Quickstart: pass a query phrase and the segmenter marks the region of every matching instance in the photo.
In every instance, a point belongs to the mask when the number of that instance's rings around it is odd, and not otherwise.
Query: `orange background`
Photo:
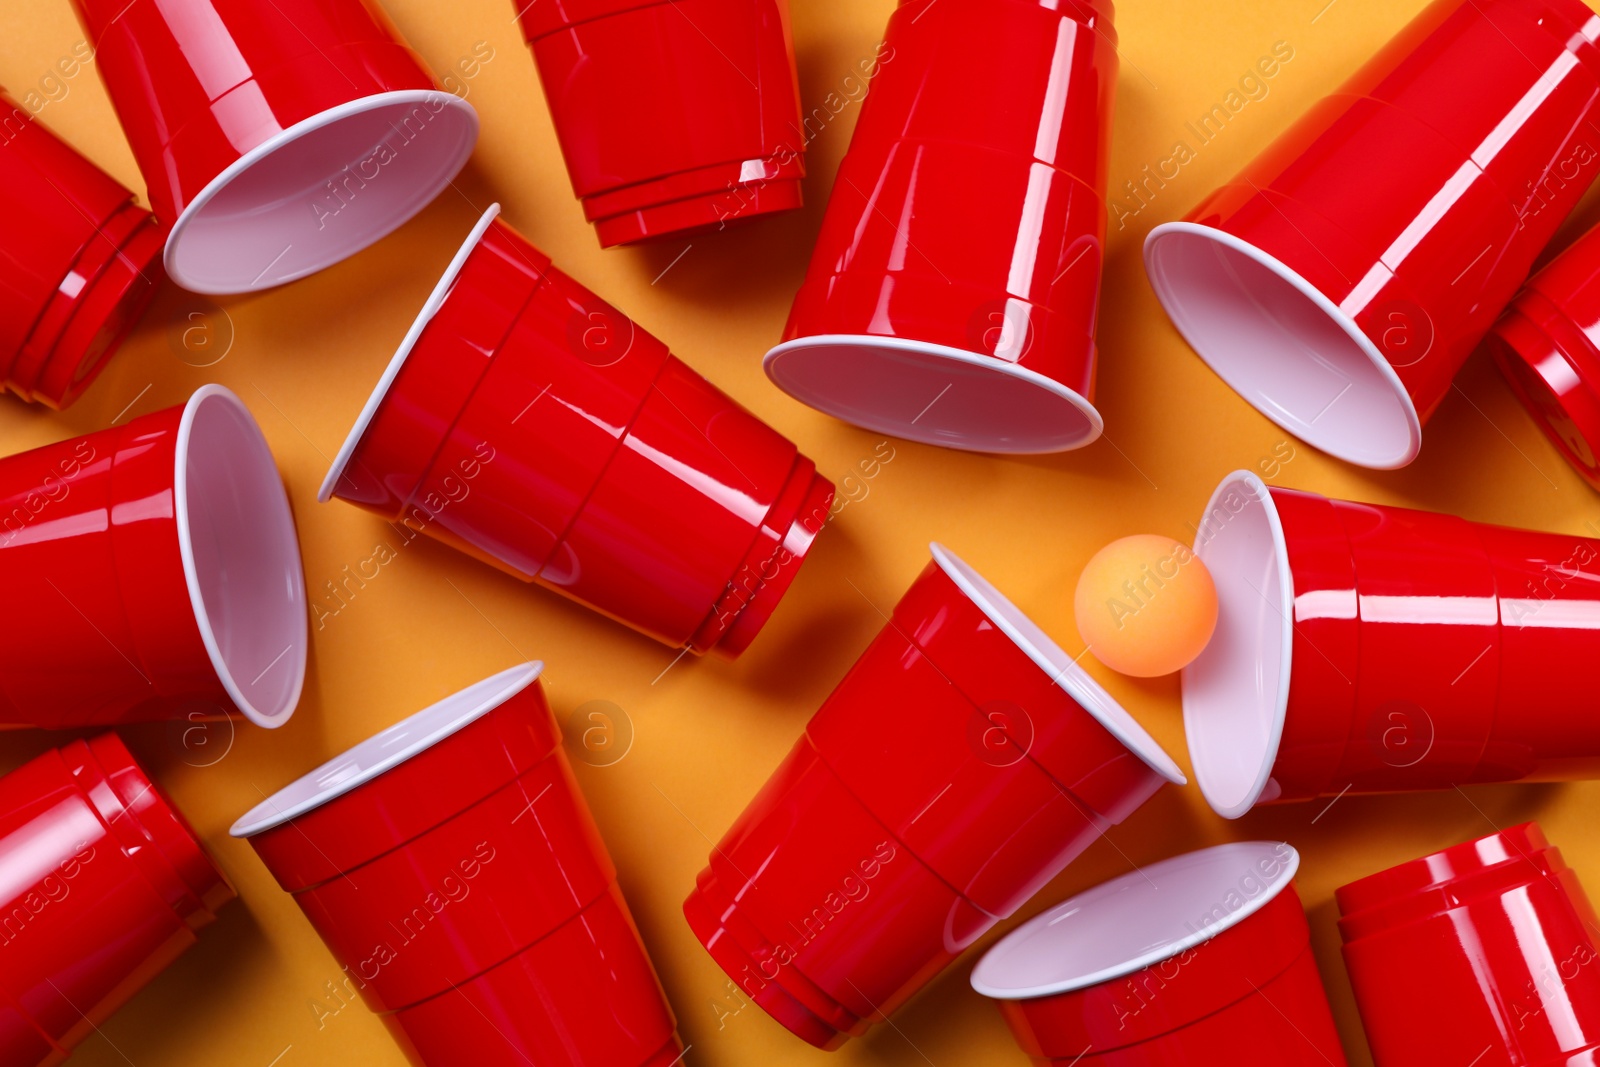
[[[675,660],[673,651],[425,539],[413,543],[314,632],[306,694],[294,720],[278,731],[219,725],[197,746],[161,724],[125,729],[128,743],[195,824],[241,892],[194,948],[84,1044],[72,1061],[85,1067],[358,1063],[386,1067],[404,1062],[378,1021],[359,1002],[334,1013],[323,988],[339,970],[302,915],[228,826],[265,793],[426,704],[521,659],[540,659],[558,717],[597,699],[623,709],[635,741],[616,765],[577,769],[691,1049],[690,1065],[1025,1064],[996,1011],[966,985],[975,949],[884,1026],[833,1055],[814,1051],[737,997],[686,928],[678,908],[708,852],[868,641],[937,538],[967,558],[1075,655],[1082,647],[1071,618],[1077,570],[1106,541],[1133,532],[1185,537],[1220,476],[1239,466],[1330,495],[1454,511],[1472,519],[1596,536],[1600,509],[1480,356],[1428,426],[1420,461],[1397,473],[1358,471],[1295,444],[1228,390],[1173,333],[1144,278],[1139,243],[1153,224],[1177,218],[1376,49],[1423,4],[1418,0],[1122,0],[1118,16],[1122,59],[1111,168],[1113,194],[1157,162],[1281,40],[1295,55],[1149,202],[1112,220],[1102,307],[1098,399],[1108,434],[1087,449],[1053,457],[1001,459],[894,442],[892,461],[862,472],[883,439],[800,407],[765,381],[759,357],[778,337],[859,108],[858,63],[875,53],[891,0],[801,0],[792,16],[804,108],[837,108],[809,148],[805,211],[661,248],[602,252],[569,189],[534,70],[505,0],[387,0],[394,21],[440,76],[451,72],[484,121],[480,148],[453,188],[399,233],[342,265],[273,292],[212,302],[168,289],[87,397],[63,415],[0,399],[0,453],[22,450],[178,403],[207,380],[230,385],[254,411],[275,451],[296,510],[311,598],[332,608],[324,586],[392,535],[376,517],[342,503],[315,504],[315,490],[363,401],[452,252],[489,202],[573,276],[618,305],[719,385],[798,442],[853,498],[822,537],[774,620],[742,660]],[[1339,956],[1332,889],[1364,874],[1520,820],[1537,818],[1593,891],[1600,892],[1600,845],[1592,819],[1600,785],[1497,787],[1261,809],[1233,825],[1211,814],[1194,786],[1166,789],[1041,893],[1024,914],[1136,865],[1226,839],[1283,838],[1298,846],[1317,955],[1352,1063],[1370,1063]],[[135,190],[143,186],[92,65],[43,94],[39,85],[82,38],[66,0],[9,0],[0,16],[0,81],[17,97],[40,90],[40,119]],[[1116,676],[1086,657],[1085,663],[1188,770],[1176,677],[1142,682]],[[0,768],[10,768],[64,738],[29,730],[0,737]],[[494,54],[469,80],[456,68],[482,41]],[[183,337],[209,339],[209,368]]]

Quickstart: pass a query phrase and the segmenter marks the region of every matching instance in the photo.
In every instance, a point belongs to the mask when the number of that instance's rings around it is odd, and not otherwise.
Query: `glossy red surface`
[[[1118,65],[1110,0],[1004,0],[902,0],[888,24],[870,90],[837,177],[805,282],[796,297],[783,340],[839,335],[895,338],[944,347],[1038,373],[1092,402],[1096,353],[1094,339],[1106,222],[1105,194],[1110,115]],[[783,355],[784,360],[807,359],[802,350]],[[937,406],[926,415],[936,423],[944,414]],[[768,368],[782,388],[788,375]]]
[[[133,194],[63,142],[0,91],[0,209],[9,220],[0,236],[0,379],[15,395],[60,409],[70,405],[89,386],[146,307],[163,275],[159,260],[163,238],[148,213],[133,204]]]
[[[1301,901],[1291,884],[1252,916],[1206,941],[1138,971],[1081,990],[1030,999],[996,1001],[1023,1050],[1041,1067],[1173,1067],[1232,1067],[1244,1063],[1269,1063],[1277,1067],[1342,1067],[1346,1063],[1309,939],[1309,928]]]
[[[157,217],[170,224],[206,185],[252,148],[301,121],[345,103],[382,92],[405,89],[440,90],[422,60],[405,45],[381,9],[366,0],[290,0],[261,4],[240,0],[188,0],[180,4],[140,0],[72,0],[95,54],[95,61],[148,187],[148,198]]]
[[[1600,541],[1568,535],[1521,531],[1415,510],[1326,500],[1312,494],[1273,488],[1272,498],[1284,527],[1295,591],[1292,673],[1283,734],[1265,799],[1304,799],[1343,792],[1385,792],[1448,787],[1470,783],[1600,778],[1600,730],[1591,714],[1587,688],[1570,666],[1600,654]]]
[[[536,682],[508,697],[481,717],[354,789],[250,837],[251,845],[312,922],[368,1006],[378,1012],[412,1061],[419,1065],[539,1063],[564,1067],[653,1066],[664,1047],[678,1053],[675,1023],[616,884],[616,874],[569,765],[542,689]]]
[[[1600,352],[1600,230],[1592,230],[1533,276],[1485,341],[1511,386],[1557,448],[1594,488],[1600,487]]]
[[[1534,823],[1529,823],[1441,851],[1344,886],[1337,892],[1344,957],[1375,1063],[1382,1067],[1474,1061],[1480,1067],[1557,1067],[1594,1063],[1600,1052],[1600,923],[1579,881]]]
[[[522,30],[532,50],[573,188],[604,247],[719,230],[737,222],[800,206],[804,149],[812,134],[802,124],[786,0],[558,0],[517,4]]]
[[[0,581],[13,597],[30,605],[30,624],[12,629],[0,646],[0,724],[63,728],[166,718],[184,714],[214,718],[235,709],[202,643],[182,565],[174,506],[175,450],[182,405],[85,436],[0,459]]]
[[[472,250],[447,297],[415,343],[333,489],[339,497],[445,541],[518,577],[541,584],[671,645],[736,655],[746,647],[780,600],[829,514],[834,488],[794,446],[670,354],[663,344],[560,271],[509,227],[495,221]]]
[[[1315,106],[1232,180],[1189,213],[1187,220],[1231,234],[1289,267],[1347,316],[1393,369],[1422,422],[1437,408],[1457,371],[1522,283],[1535,258],[1600,170],[1600,23],[1580,0],[1436,0],[1343,85]],[[1272,399],[1293,413],[1329,397]]]
[[[234,893],[187,826],[114,735],[107,734],[47,752],[0,779],[0,870],[5,888],[0,913],[0,1061],[16,1067],[56,1063],[187,948]]]
[[[805,735],[715,849],[683,909],[695,934],[743,992],[797,1035],[819,1047],[834,1048],[886,1017],[997,921],[1013,912],[1103,832],[1152,796],[1166,779],[1131,753],[994,626],[937,564],[930,564],[897,607],[890,621],[811,720]]]

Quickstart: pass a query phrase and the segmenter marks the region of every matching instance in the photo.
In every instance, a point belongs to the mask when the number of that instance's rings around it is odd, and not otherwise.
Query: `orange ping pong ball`
[[[1084,568],[1075,591],[1075,613],[1079,631],[1094,656],[1111,669],[1136,677],[1154,677],[1179,671],[1201,653],[1212,636],[1218,616],[1218,599],[1211,574],[1189,546],[1162,535],[1135,535],[1116,540],[1096,553]]]

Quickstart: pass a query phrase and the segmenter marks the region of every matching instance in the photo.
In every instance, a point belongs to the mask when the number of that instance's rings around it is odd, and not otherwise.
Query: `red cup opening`
[[[196,391],[183,410],[177,433],[173,497],[181,561],[191,604],[202,641],[221,684],[240,712],[257,725],[279,727],[291,717],[302,692],[309,646],[308,608],[297,536],[285,488],[265,437],[241,400],[223,386],[207,385]]]
[[[997,1000],[1022,1000],[1074,992],[1113,981],[1194,948],[1249,919],[1291,885],[1299,866],[1299,853],[1286,843],[1258,842],[1229,843],[1170,858],[1113,879],[1066,900],[1027,921],[993,946],[976,965],[970,979],[973,990]]]
[[[1182,698],[1185,730],[1196,779],[1209,806],[1225,818],[1238,818],[1264,797],[1283,732],[1289,692],[1295,592],[1282,525],[1266,485],[1250,471],[1237,471],[1226,477],[1210,498],[1196,536],[1195,551],[1214,578],[1220,611],[1214,635],[1202,654],[1182,672]]]
[[[231,836],[245,838],[264,833],[325,806],[439,744],[490,713],[537,681],[544,664],[536,661],[510,668],[457,692],[378,733],[279,790],[238,819],[230,829]]]
[[[222,294],[263,290],[312,274],[355,254],[397,229],[429,203],[460,171],[476,142],[479,124],[475,110],[464,99],[437,89],[407,89],[372,94],[326,109],[257,144],[210,181],[184,208],[168,236],[164,258],[167,273],[183,287],[197,293]]]
[[[762,364],[773,384],[808,406],[866,429],[925,444],[1001,454],[1038,454],[1076,449],[1092,442],[1103,432],[1103,420],[1089,399],[1041,373],[996,357],[913,339],[864,335],[802,336],[769,350]]]
[[[1320,450],[1347,461],[1375,469],[1394,469],[1410,463],[1421,449],[1421,419],[1397,373],[1353,319],[1292,268],[1252,244],[1214,227],[1175,221],[1152,229],[1143,246],[1147,272],[1161,303],[1186,341],[1233,390],[1281,427]]]

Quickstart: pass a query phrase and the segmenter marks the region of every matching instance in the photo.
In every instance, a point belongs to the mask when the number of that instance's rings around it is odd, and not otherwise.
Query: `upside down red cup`
[[[151,300],[160,281],[162,236],[149,214],[134,203],[132,193],[52,134],[0,90],[0,210],[9,221],[0,237],[0,381],[19,397],[60,409],[69,406],[91,384]]]
[[[683,908],[693,932],[744,993],[794,1033],[819,1047],[834,1048],[886,1017],[996,922],[1012,913],[1111,826],[1122,821],[1167,782],[1183,783],[1183,775],[1149,735],[1038,628],[968,566],[936,544],[933,561],[898,604],[892,618],[813,718],[799,742],[713,852]]]
[[[1472,523],[1454,516],[1343,501],[1266,485],[1243,470],[1222,481],[1197,529],[1196,551],[1217,582],[1220,618],[1211,644],[1183,674],[1184,721],[1196,778],[1213,809],[1235,818],[1259,802],[1297,800],[1331,795],[1447,788],[1468,783],[1600,778],[1600,728],[1592,714],[1584,665],[1600,652],[1600,540]]]
[[[1095,333],[1106,222],[1106,162],[1117,62],[1111,0],[902,0],[889,23],[872,86],[838,174],[805,282],[796,297],[782,340],[763,363],[774,384],[805,404],[863,427],[920,442],[994,453],[1040,453],[1080,447],[1099,437],[1104,423],[1094,407]]]
[[[1344,958],[1374,1061],[1381,1067],[1403,1067],[1425,1063],[1473,1063],[1481,1067],[1577,1067],[1600,1059],[1600,923],[1578,879],[1536,824],[1527,823],[1426,856],[1341,887],[1336,891]]]
[[[970,976],[973,989],[994,999],[1023,1049],[1039,1067],[1143,1067],[1150,1064],[1220,1067],[1255,1062],[1294,1067],[1343,1066],[1345,1060],[1310,943],[1308,922],[1292,881],[1300,863],[1297,851],[1285,843],[1245,842],[1215,846],[1142,867],[1063,901],[1014,930],[986,953]]]
[[[59,1063],[101,1023],[196,941],[196,932],[213,920],[216,910],[234,897],[234,890],[197,841],[191,829],[114,734],[106,734],[46,752],[0,779],[0,976],[0,1061],[18,1067]]]
[[[483,680],[388,728],[281,790],[238,820],[231,833],[248,839],[279,883],[297,902],[342,965],[347,978],[419,1067],[469,1062],[490,1067],[523,1063],[665,1067],[682,1055],[673,1017],[616,884],[616,873],[574,778],[538,679],[543,664],[529,662]]]
[[[1561,454],[1594,487],[1600,490],[1600,347],[1595,343],[1600,331],[1600,233],[1600,229],[1592,230],[1533,276],[1484,341],[1515,392]]]
[[[300,555],[288,499],[268,445],[245,405],[229,389],[207,384],[184,404],[135,419],[127,424],[0,459],[0,586],[29,612],[26,623],[12,626],[0,646],[0,724],[61,728],[157,719],[180,715],[199,718],[239,714],[262,726],[279,727],[291,717],[303,686],[309,642],[306,599]]]
[[[1221,378],[1262,413],[1305,442],[1349,462],[1380,469],[1405,466],[1420,450],[1422,425],[1445,396],[1458,369],[1521,285],[1536,256],[1600,170],[1600,20],[1579,0],[1436,0],[1336,92],[1320,102],[1234,179],[1177,222],[1157,226],[1145,241],[1145,261],[1155,292],[1180,333]]]
[[[405,223],[451,181],[469,156],[479,130],[475,110],[442,88],[372,0],[187,0],[178,4],[147,0],[74,0],[74,7],[94,51],[98,68],[145,180],[154,214],[171,228],[163,254],[167,273],[184,288],[203,293],[252,292],[304,277],[353,255]]]
[[[441,279],[388,367],[325,478],[318,500],[336,496],[441,539],[521,579],[543,585],[671,645],[738,655],[769,618],[829,515],[834,488],[793,445],[670,354],[664,345],[567,276],[497,217],[497,204],[485,213]]]
[[[574,191],[605,247],[721,229],[732,223],[800,206],[805,146],[786,0],[569,0],[559,4],[518,2],[518,17],[536,63]]]

